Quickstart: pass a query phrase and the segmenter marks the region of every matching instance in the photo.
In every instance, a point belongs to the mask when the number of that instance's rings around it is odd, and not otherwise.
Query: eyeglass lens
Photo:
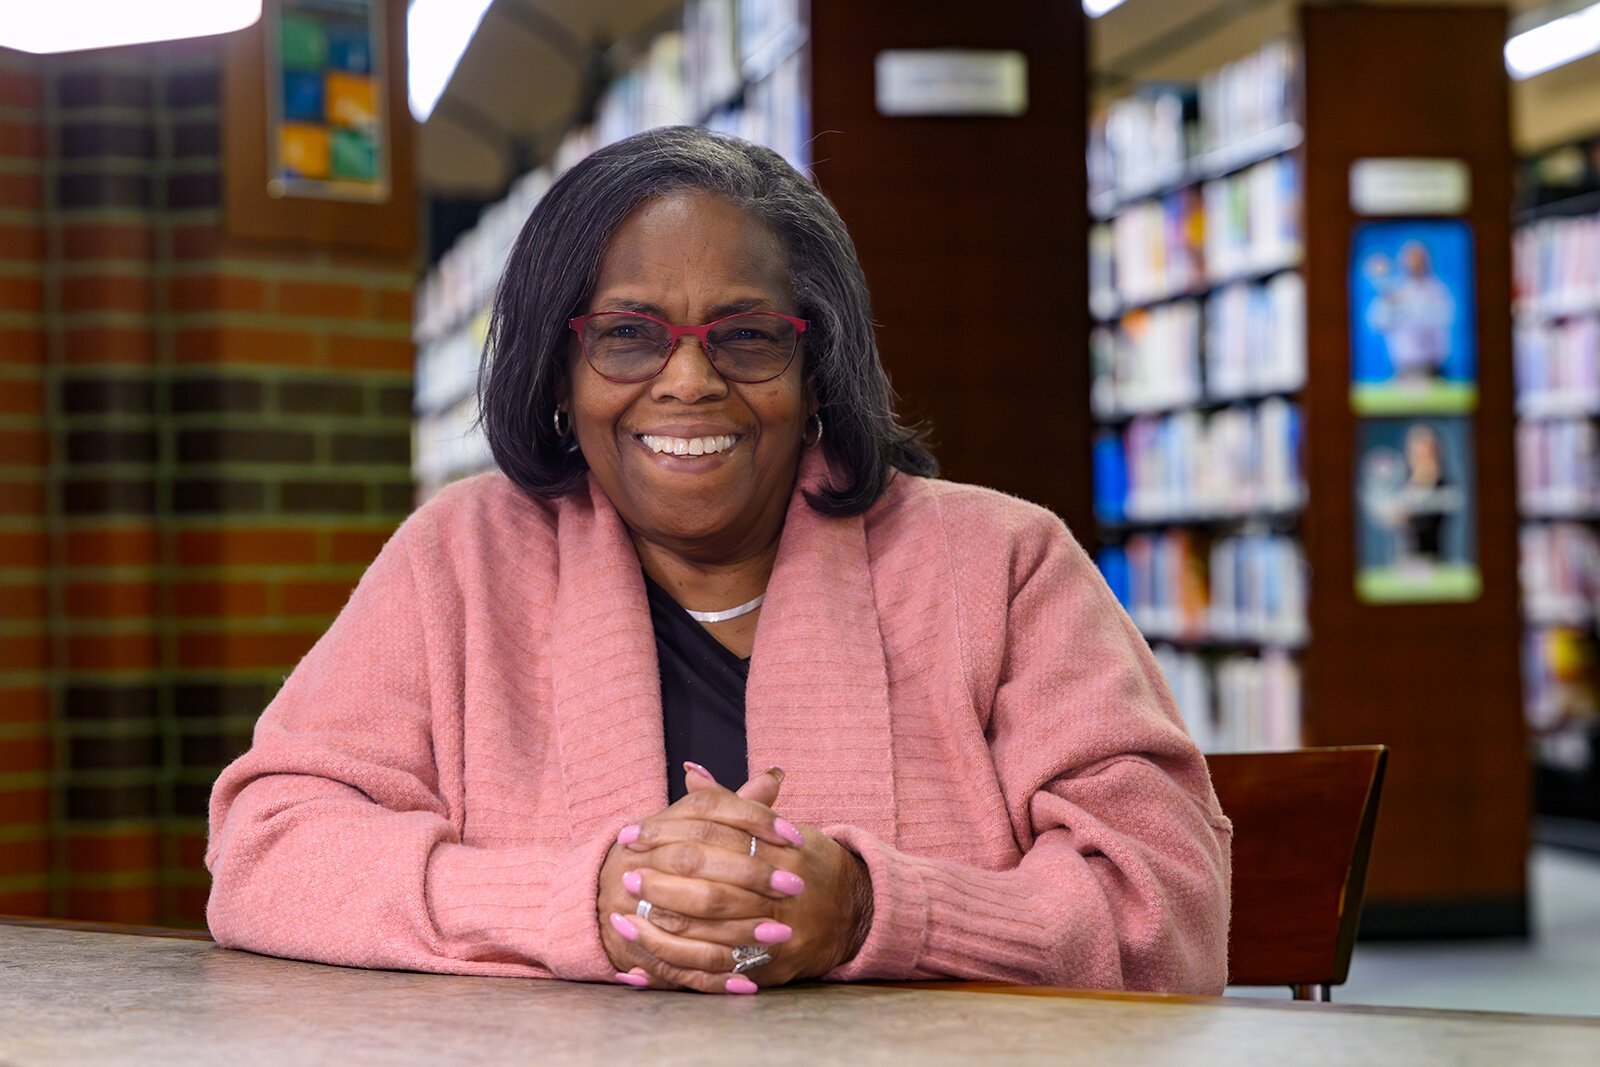
[[[796,352],[798,332],[791,322],[775,314],[753,313],[720,320],[708,331],[708,357],[720,375],[731,380],[750,383],[769,380],[784,372]],[[596,371],[609,378],[626,381],[643,380],[657,373],[669,356],[672,344],[671,332],[665,324],[629,311],[600,314],[583,325],[582,337],[585,353]]]

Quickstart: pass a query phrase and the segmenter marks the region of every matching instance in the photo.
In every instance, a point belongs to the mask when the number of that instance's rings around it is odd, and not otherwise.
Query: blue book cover
[[[1116,434],[1106,433],[1096,438],[1093,453],[1094,508],[1099,521],[1110,523],[1122,522],[1126,516],[1126,500],[1128,489],[1127,464],[1122,442]]]

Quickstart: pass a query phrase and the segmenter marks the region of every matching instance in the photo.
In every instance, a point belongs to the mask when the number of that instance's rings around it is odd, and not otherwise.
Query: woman
[[[485,428],[502,472],[456,483],[412,516],[378,556],[342,613],[260,719],[252,749],[224,772],[212,796],[210,928],[223,945],[349,965],[576,979],[739,994],[797,979],[954,977],[1090,987],[1219,992],[1225,977],[1229,829],[1146,648],[1062,523],[1044,510],[991,491],[932,480],[934,461],[894,416],[854,247],[826,198],[771,151],[692,128],[647,132],[597,152],[557,181],[522,229],[496,297],[481,397]]]

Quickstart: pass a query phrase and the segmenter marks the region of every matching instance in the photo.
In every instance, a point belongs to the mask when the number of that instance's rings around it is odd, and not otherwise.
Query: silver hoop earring
[[[821,443],[824,432],[824,427],[820,412],[816,412],[808,419],[802,439],[805,446],[813,447]],[[815,433],[812,437],[811,430],[813,423],[815,427]]]
[[[571,419],[564,410],[558,406],[553,410],[552,423],[557,437],[564,440],[570,432],[571,426]]]

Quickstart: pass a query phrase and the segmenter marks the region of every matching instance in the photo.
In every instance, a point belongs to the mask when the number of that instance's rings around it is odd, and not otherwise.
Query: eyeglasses
[[[595,372],[614,383],[638,383],[654,377],[663,371],[683,336],[697,336],[711,364],[724,379],[753,385],[776,378],[788,368],[798,349],[800,336],[808,327],[806,320],[773,312],[751,312],[727,316],[703,325],[675,325],[639,312],[608,311],[571,318],[568,325],[578,334],[584,355]]]

